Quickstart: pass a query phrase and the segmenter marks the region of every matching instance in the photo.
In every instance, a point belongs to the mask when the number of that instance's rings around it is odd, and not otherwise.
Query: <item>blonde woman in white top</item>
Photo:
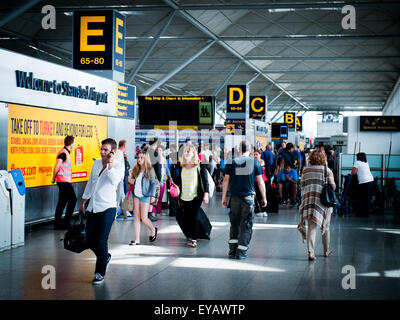
[[[140,245],[140,222],[143,222],[149,230],[150,234],[149,239],[150,242],[154,242],[157,237],[157,227],[154,227],[148,216],[149,205],[154,199],[156,192],[156,175],[150,161],[149,155],[146,151],[142,150],[137,154],[137,162],[131,173],[131,178],[127,181],[133,185],[134,209],[134,220],[135,240],[130,242],[130,245]]]
[[[207,176],[207,170],[205,165],[201,164],[196,148],[192,144],[183,146],[183,152],[177,167],[179,173],[174,179],[174,181],[179,187],[181,191],[179,203],[180,211],[183,211],[183,227],[188,235],[187,246],[193,247],[197,247],[198,227],[198,211],[203,201],[207,205],[209,200],[208,196],[209,188]]]

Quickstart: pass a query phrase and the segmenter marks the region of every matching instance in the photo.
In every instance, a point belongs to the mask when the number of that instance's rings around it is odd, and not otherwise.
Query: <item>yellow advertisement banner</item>
[[[178,125],[177,124],[176,129],[181,130],[198,130],[198,126],[182,125]],[[168,125],[154,125],[154,129],[164,130],[168,130],[172,128]]]
[[[51,185],[54,166],[58,152],[63,148],[65,136],[70,135],[75,136],[74,147],[71,151],[72,173],[72,182],[88,181],[93,163],[93,158],[100,158],[100,144],[107,136],[107,117],[46,109],[9,104],[8,123],[8,153],[7,170],[20,169],[24,176],[26,187],[33,187]]]
[[[261,146],[257,146],[258,148],[263,150],[264,151],[268,141],[266,137],[260,136],[256,136],[255,138],[257,143]]]

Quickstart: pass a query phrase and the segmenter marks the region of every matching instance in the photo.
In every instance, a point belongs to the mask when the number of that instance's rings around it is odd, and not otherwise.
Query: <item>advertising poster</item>
[[[100,144],[107,136],[107,117],[90,115],[10,104],[9,103],[8,124],[8,145],[7,170],[20,169],[24,176],[26,188],[51,185],[52,177],[57,154],[63,147],[65,136],[70,135],[75,137],[74,147],[71,151],[72,173],[72,182],[88,181],[94,159],[100,158]]]

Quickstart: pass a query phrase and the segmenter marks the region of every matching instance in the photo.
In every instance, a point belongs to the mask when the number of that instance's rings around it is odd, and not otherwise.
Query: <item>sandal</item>
[[[133,239],[129,244],[131,246],[140,245],[140,243],[139,242],[135,242]]]
[[[187,242],[187,246],[195,248],[196,246],[197,248],[197,241],[195,240],[191,240]]]
[[[328,257],[332,252],[331,248],[330,250],[329,248],[328,251],[324,253],[324,257]]]
[[[149,236],[149,240],[150,242],[154,242],[156,240],[157,236],[157,232],[158,228],[156,226],[155,228],[155,235],[153,236]]]
[[[308,260],[311,261],[315,261],[316,259],[315,255],[310,255],[309,253],[308,258]]]

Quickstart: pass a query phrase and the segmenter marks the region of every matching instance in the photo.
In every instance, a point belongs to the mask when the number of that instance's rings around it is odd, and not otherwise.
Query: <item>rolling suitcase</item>
[[[199,208],[198,217],[199,224],[198,231],[198,239],[205,239],[210,240],[210,235],[212,227],[210,222],[203,209],[201,207]],[[189,237],[188,236],[186,232],[186,228],[184,224],[183,216],[183,212],[180,207],[178,211],[177,209],[176,218],[177,222],[182,231],[186,237],[187,238]]]
[[[171,196],[171,195],[168,191],[169,205],[169,216],[175,216],[177,215],[178,207],[178,202],[177,198]]]
[[[271,184],[271,186],[268,191],[267,196],[267,205],[266,209],[267,213],[278,213],[279,211],[279,199],[276,186],[274,188]]]

